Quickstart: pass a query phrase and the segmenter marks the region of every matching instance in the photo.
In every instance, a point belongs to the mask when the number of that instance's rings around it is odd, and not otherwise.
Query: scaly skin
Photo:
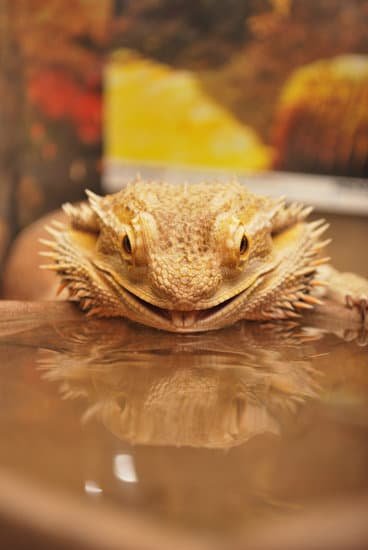
[[[54,263],[43,267],[56,270],[70,293],[90,315],[105,317],[124,317],[149,326],[174,332],[195,332],[218,329],[242,319],[253,320],[296,319],[300,312],[321,303],[314,290],[323,283],[318,276],[319,267],[329,259],[321,257],[321,251],[328,241],[319,240],[328,226],[322,221],[308,223],[306,219],[311,209],[297,204],[286,206],[284,201],[254,195],[236,181],[227,183],[173,184],[143,181],[138,178],[116,194],[104,198],[87,191],[89,202],[79,206],[65,205],[64,209],[69,218],[69,225],[56,224],[48,229],[55,239],[43,242],[52,249],[43,255],[50,256]],[[363,321],[367,306],[368,282],[358,277],[361,284],[358,293],[349,287],[347,305],[359,307]],[[346,300],[343,283],[339,292]],[[332,271],[325,271],[328,279]]]

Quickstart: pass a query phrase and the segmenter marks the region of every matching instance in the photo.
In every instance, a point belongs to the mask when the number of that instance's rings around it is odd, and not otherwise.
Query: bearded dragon
[[[312,209],[296,203],[288,205],[284,200],[255,195],[238,182],[177,184],[142,180],[138,178],[117,193],[101,197],[87,190],[88,202],[79,205],[65,204],[64,210],[68,218],[68,224],[56,222],[47,229],[54,239],[41,241],[50,248],[43,253],[53,261],[44,268],[55,270],[62,279],[62,288],[67,287],[71,296],[88,314],[103,317],[124,317],[148,326],[174,332],[196,332],[218,329],[243,319],[263,321],[278,320],[295,320],[304,311],[322,305],[321,294],[357,309],[364,324],[368,307],[368,281],[354,274],[340,274],[327,264],[328,260],[321,252],[330,240],[320,240],[328,226],[323,220],[308,222],[307,218]],[[331,280],[330,288],[320,290]]]

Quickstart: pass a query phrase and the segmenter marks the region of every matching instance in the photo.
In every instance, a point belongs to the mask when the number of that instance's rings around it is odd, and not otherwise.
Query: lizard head
[[[224,326],[242,318],[268,318],[275,296],[280,299],[283,285],[294,291],[292,272],[308,268],[305,262],[315,256],[316,227],[309,228],[304,219],[308,212],[298,206],[285,207],[282,201],[254,195],[237,182],[224,183],[174,184],[136,180],[117,193],[102,198],[88,191],[89,203],[80,207],[64,206],[70,220],[68,226],[51,230],[55,237],[51,254],[55,262],[54,266],[84,309],[101,316],[123,316],[144,324],[178,332],[201,331]],[[304,284],[314,268],[310,268],[298,277]],[[272,297],[260,312],[260,298],[267,299],[267,294]]]

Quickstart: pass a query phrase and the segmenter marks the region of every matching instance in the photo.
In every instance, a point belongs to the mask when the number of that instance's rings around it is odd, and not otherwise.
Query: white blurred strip
[[[85,492],[89,494],[100,494],[104,491],[102,489],[95,481],[91,480],[86,480],[85,483]]]

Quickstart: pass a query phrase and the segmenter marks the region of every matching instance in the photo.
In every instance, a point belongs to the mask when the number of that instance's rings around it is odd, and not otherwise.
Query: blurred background
[[[328,178],[299,178],[297,197],[308,192],[312,199],[325,194],[325,206],[337,200],[340,205],[349,202],[348,192],[355,193],[355,208],[368,212],[367,174],[368,170],[368,0],[322,0],[306,2],[302,0],[230,0],[226,3],[214,0],[75,0],[71,9],[63,0],[3,0],[0,5],[1,62],[0,83],[0,262],[4,261],[10,242],[21,229],[46,212],[59,207],[62,202],[83,199],[85,187],[100,192],[117,189],[127,176],[137,173],[159,175],[171,173],[194,177],[259,174],[252,184],[263,193],[264,185],[278,194],[289,179],[274,175],[275,171],[323,175]]]

